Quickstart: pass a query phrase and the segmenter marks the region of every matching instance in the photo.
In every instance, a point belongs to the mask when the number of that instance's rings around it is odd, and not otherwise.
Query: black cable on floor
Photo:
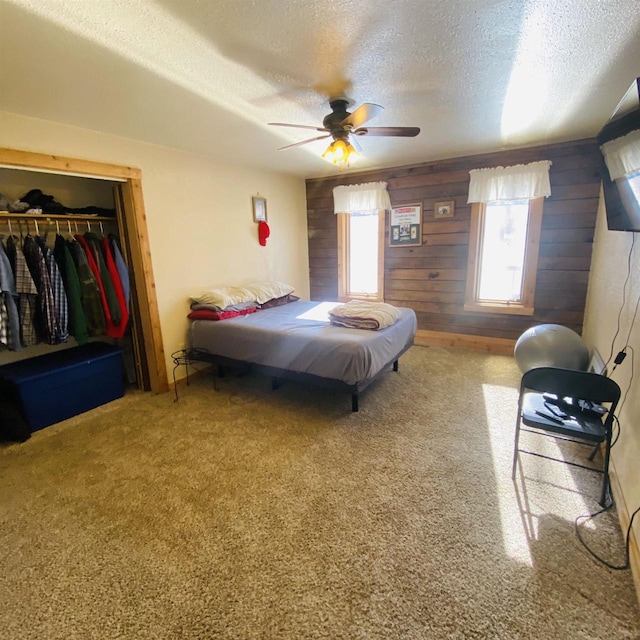
[[[625,543],[625,561],[624,565],[613,565],[599,556],[585,543],[580,534],[579,525],[579,521],[584,519],[586,521],[596,517],[613,507],[613,500],[609,505],[594,513],[579,516],[575,519],[574,524],[576,535],[583,546],[589,554],[602,564],[613,570],[625,570],[630,568],[630,536],[634,519],[636,515],[640,512],[640,506],[635,510],[631,516],[629,524],[627,529]]]

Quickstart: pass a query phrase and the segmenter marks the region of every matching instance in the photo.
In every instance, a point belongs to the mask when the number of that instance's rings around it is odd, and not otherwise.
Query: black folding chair
[[[618,383],[600,374],[553,367],[539,367],[526,372],[521,380],[515,436],[512,478],[515,479],[519,451],[602,473],[603,477],[599,504],[605,507],[608,490],[608,472],[614,414],[621,394]],[[595,468],[519,449],[521,424],[530,428],[526,430],[581,444],[591,445],[594,449],[588,460],[592,460],[601,444],[604,443],[604,461],[602,469]]]

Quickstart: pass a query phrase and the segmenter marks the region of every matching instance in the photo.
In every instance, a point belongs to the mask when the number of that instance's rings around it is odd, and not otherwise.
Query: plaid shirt
[[[19,319],[18,309],[16,303],[17,297],[14,277],[10,262],[5,252],[3,245],[0,242],[0,296],[2,299],[2,305],[0,308],[0,314],[3,318],[0,321],[0,341],[7,345],[11,350],[20,350],[22,347],[20,342]]]
[[[4,296],[0,294],[0,343],[8,345],[8,314],[4,299]]]
[[[55,307],[56,319],[56,343],[67,342],[69,337],[68,328],[68,304],[66,292],[60,272],[57,264],[52,253],[41,237],[35,238],[43,254],[49,273]]]
[[[13,261],[16,289],[19,299],[20,332],[22,345],[26,347],[34,345],[38,343],[38,336],[34,322],[37,305],[37,297],[38,291],[27,265],[24,255],[18,245],[16,245],[14,240],[11,236],[7,241],[7,249],[13,257]]]
[[[23,249],[28,266],[38,290],[39,295],[38,306],[38,313],[36,319],[45,340],[49,344],[56,344],[58,333],[55,305],[51,281],[44,257],[40,248],[32,236],[28,234],[25,239]]]

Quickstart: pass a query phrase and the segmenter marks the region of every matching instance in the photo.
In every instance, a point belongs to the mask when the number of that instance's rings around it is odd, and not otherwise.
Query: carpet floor
[[[268,379],[257,375],[229,376],[217,381],[205,374],[180,388],[180,397],[136,393],[33,434],[28,442],[0,447],[0,636],[9,640],[114,638],[353,639],[640,639],[640,616],[630,571],[610,571],[587,554],[573,531],[576,516],[598,510],[599,475],[525,454],[515,484],[510,478],[519,373],[512,358],[445,348],[414,347],[401,358],[399,372],[388,372],[361,395],[359,413],[350,412],[350,397],[290,383],[273,392]],[[624,544],[614,509],[581,527],[588,545],[614,564],[624,562]],[[584,456],[589,452],[526,433],[523,444],[556,456]]]

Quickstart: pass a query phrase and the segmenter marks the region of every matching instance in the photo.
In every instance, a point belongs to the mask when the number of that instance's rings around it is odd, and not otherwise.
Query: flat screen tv
[[[610,119],[598,134],[597,138],[602,154],[602,169],[604,197],[607,219],[607,225],[610,230],[640,231],[640,165],[636,162],[640,155],[640,78],[637,78],[618,105]]]

